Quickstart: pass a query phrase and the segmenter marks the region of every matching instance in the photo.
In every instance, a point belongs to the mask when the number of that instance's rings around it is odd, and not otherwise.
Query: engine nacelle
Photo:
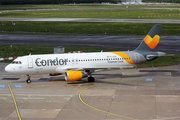
[[[49,76],[53,76],[62,75],[62,73],[50,73]]]
[[[83,73],[82,71],[68,71],[66,72],[65,73],[65,80],[68,81],[76,81],[80,80],[85,77],[88,77],[88,75]]]

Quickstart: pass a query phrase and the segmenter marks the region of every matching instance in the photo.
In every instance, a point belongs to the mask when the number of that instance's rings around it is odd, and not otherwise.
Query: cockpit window
[[[22,64],[22,62],[20,61],[13,61],[12,64]]]

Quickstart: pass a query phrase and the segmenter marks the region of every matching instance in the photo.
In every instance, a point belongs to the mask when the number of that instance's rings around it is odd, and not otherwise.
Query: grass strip
[[[123,19],[174,19],[179,20],[180,18],[180,9],[170,9],[172,8],[164,9],[142,9],[144,8],[138,9],[113,9],[107,8],[105,9],[72,9],[68,10],[64,9],[57,10],[47,9],[40,10],[34,11],[36,10],[20,11],[9,11],[1,12],[0,14],[1,18],[5,17],[6,18],[100,18]]]
[[[180,64],[180,55],[176,55],[172,56],[167,56],[156,59],[156,60],[144,63],[138,66],[138,68],[144,68],[151,67],[155,67],[168,66],[173,65]]]
[[[31,53],[32,55],[39,54],[52,54],[54,51],[54,46],[11,46],[13,47],[9,46],[0,46],[0,58],[9,57],[14,57],[28,55]],[[65,53],[68,52],[76,51],[91,52],[99,52],[103,49],[96,48],[92,48],[78,47],[65,47]],[[114,50],[104,49],[103,51],[105,52],[106,51],[116,51]]]
[[[19,32],[24,34],[30,34],[25,32],[34,32],[31,34],[49,34],[49,32],[60,33],[65,34],[69,33],[70,34],[74,33],[77,34],[97,34],[116,35],[146,35],[153,26],[155,24],[151,23],[88,23],[68,22],[15,22],[15,24],[16,25],[12,26],[12,22],[2,22],[3,26],[1,27],[0,28],[0,34],[4,32],[2,31],[13,31],[9,34],[12,34],[12,32],[24,31],[24,33],[23,32]],[[170,35],[180,35],[180,24],[163,24],[161,35],[166,35],[167,33]],[[37,32],[44,32],[42,33],[35,33]]]

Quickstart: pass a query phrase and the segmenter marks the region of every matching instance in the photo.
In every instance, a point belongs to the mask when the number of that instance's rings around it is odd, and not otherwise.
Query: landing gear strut
[[[31,83],[31,79],[30,81],[31,76],[29,75],[27,75],[27,80],[26,81],[27,83]]]

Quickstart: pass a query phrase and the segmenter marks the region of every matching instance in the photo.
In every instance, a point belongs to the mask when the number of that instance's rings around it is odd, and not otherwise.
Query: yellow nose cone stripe
[[[130,64],[135,65],[136,65],[130,58],[129,56],[122,52],[110,52],[117,55],[118,55],[124,59],[124,60]]]

